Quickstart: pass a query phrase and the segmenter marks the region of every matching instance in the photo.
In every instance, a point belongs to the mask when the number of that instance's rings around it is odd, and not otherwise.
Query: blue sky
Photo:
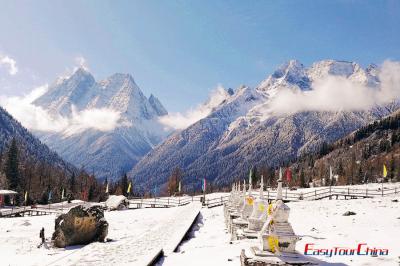
[[[83,57],[96,79],[102,79],[116,72],[131,73],[146,95],[153,93],[159,98],[169,111],[183,111],[205,100],[210,90],[221,84],[226,87],[236,87],[243,83],[254,87],[278,66],[290,59],[298,59],[306,65],[321,59],[334,59],[356,61],[365,66],[372,62],[380,64],[385,59],[400,60],[400,1],[199,1],[1,1],[0,6],[0,55],[15,59],[18,72],[12,76],[5,70],[6,64],[0,65],[0,95],[20,95],[39,85],[52,82],[58,76],[73,68],[77,57]]]

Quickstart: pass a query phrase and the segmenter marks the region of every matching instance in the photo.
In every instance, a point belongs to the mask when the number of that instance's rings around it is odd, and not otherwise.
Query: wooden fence
[[[190,203],[195,201],[199,201],[199,197],[192,197],[186,196],[188,197],[182,197],[170,198],[172,197],[164,198],[129,198],[129,208],[134,208],[132,209],[141,208],[165,208],[181,206],[186,205]]]
[[[313,190],[305,192],[297,191],[292,191],[284,189],[282,195],[284,201],[294,201],[309,200],[307,201],[326,199],[324,198],[335,199],[350,199],[365,198],[382,197],[395,195],[400,193],[400,185],[399,187],[387,188],[380,189],[356,188],[327,187],[317,188]],[[223,205],[224,203],[228,201],[229,196],[225,196],[208,199],[206,195],[205,205],[210,208]],[[268,189],[267,191],[264,191],[264,197],[270,202],[276,199],[276,190],[272,190]]]

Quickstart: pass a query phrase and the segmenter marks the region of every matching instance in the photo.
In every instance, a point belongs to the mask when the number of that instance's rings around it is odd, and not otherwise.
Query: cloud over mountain
[[[0,104],[18,120],[22,125],[31,130],[47,132],[62,133],[65,135],[71,135],[78,134],[89,129],[93,129],[105,132],[114,130],[118,126],[118,122],[120,118],[120,113],[109,108],[92,108],[79,111],[73,106],[71,108],[71,115],[67,116],[52,113],[40,106],[34,105],[32,102],[47,92],[49,86],[45,85],[32,90],[29,94],[24,96],[4,97],[0,100]]]
[[[7,71],[9,75],[13,75],[17,74],[18,70],[18,68],[15,59],[14,59],[7,55],[0,54],[0,68],[4,67],[7,68]]]
[[[167,127],[167,128],[178,129],[178,130],[187,128],[187,127],[205,117],[211,113],[213,109],[223,102],[229,95],[228,91],[220,85],[210,92],[207,102],[189,110],[183,113],[171,113],[167,115],[160,117],[159,121]]]
[[[379,87],[370,86],[366,83],[359,79],[351,79],[345,76],[330,74],[320,77],[312,82],[312,90],[301,90],[290,87],[282,87],[271,101],[265,108],[265,113],[286,114],[291,114],[303,111],[359,111],[369,109],[376,105],[382,105],[400,97],[400,62],[385,61],[376,76],[380,83]]]

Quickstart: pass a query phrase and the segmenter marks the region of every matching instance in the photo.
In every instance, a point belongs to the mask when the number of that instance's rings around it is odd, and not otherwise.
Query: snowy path
[[[73,258],[69,258],[65,260],[59,261],[53,265],[112,265],[146,265],[163,249],[165,253],[169,253],[173,251],[184,235],[189,228],[200,209],[200,204],[194,204],[183,207],[175,208],[175,211],[159,220],[153,220],[147,227],[145,231],[135,236],[126,236],[121,238],[117,241],[109,243],[94,243],[81,249],[78,254],[74,254]],[[180,235],[181,239],[178,239]]]
[[[191,238],[180,246],[179,252],[171,254],[165,257],[163,262],[159,263],[159,266],[182,266],[186,265],[197,266],[211,265],[226,266],[240,266],[240,260],[239,258],[241,249],[245,247],[255,245],[256,241],[235,241],[230,245],[230,236],[225,228],[223,211],[222,207],[209,208],[202,208],[200,218]]]
[[[200,204],[195,203],[180,207],[164,209],[148,209],[132,210],[104,213],[109,224],[109,232],[108,237],[113,241],[106,243],[93,243],[89,245],[71,247],[64,249],[37,249],[35,245],[39,242],[38,233],[42,225],[45,227],[47,238],[53,232],[55,216],[29,217],[6,219],[0,219],[0,241],[1,245],[0,254],[2,261],[1,265],[97,265],[146,265],[162,248],[167,253],[171,252],[179,242],[188,228],[191,224],[201,208]]]

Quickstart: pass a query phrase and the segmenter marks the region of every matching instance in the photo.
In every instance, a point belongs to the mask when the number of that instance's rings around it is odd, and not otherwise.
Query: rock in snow
[[[349,216],[356,215],[356,213],[351,211],[347,211],[342,215],[345,216]]]
[[[129,202],[125,196],[121,195],[110,195],[106,202],[105,203],[107,209],[110,210],[120,210],[125,209],[129,207]]]
[[[97,241],[104,242],[105,239],[108,233],[108,223],[104,217],[104,213],[100,206],[85,207],[82,205],[72,208],[68,213],[60,215],[55,222],[55,230],[52,237],[55,246],[61,248],[73,245],[82,245]]]

